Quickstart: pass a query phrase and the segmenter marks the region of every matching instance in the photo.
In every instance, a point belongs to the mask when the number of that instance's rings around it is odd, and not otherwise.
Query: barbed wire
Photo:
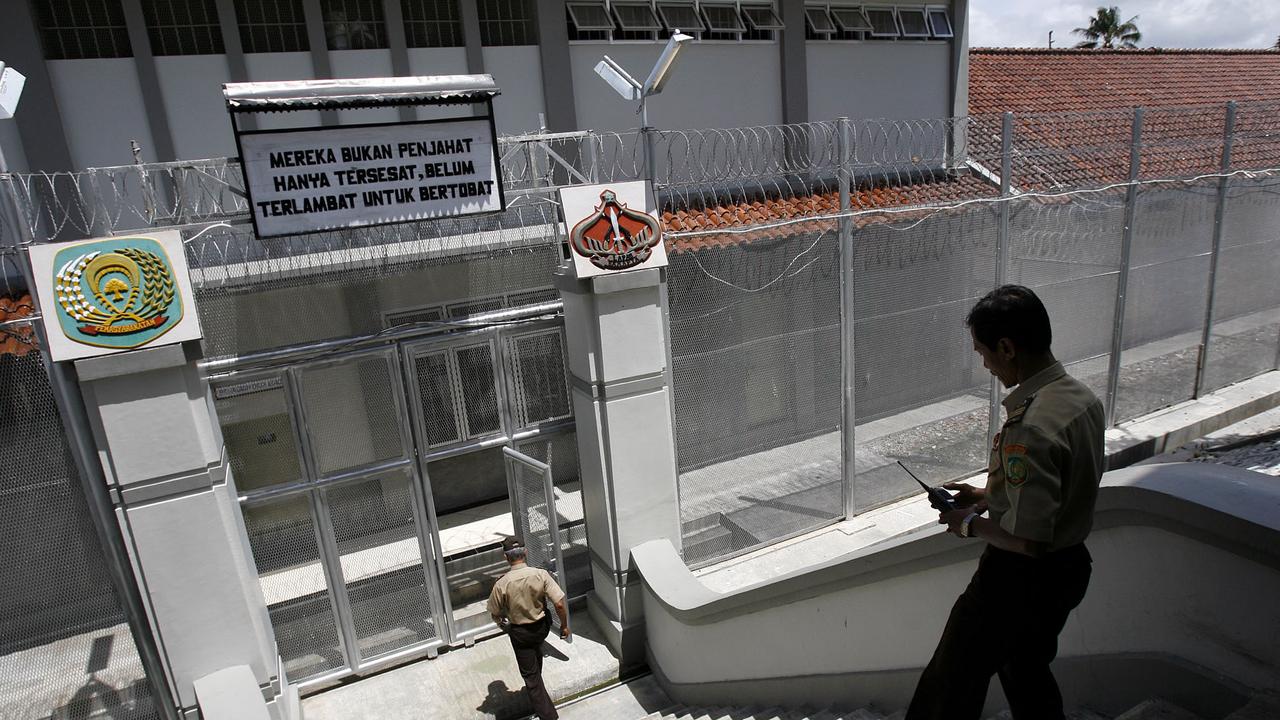
[[[936,214],[976,206],[995,206],[1016,201],[1039,200],[1060,200],[1086,196],[1111,194],[1130,187],[1177,186],[1191,186],[1207,180],[1240,177],[1253,179],[1280,176],[1280,166],[1259,170],[1237,170],[1226,173],[1208,173],[1187,178],[1154,179],[1112,183],[1100,186],[1055,192],[1025,192],[1007,197],[976,197],[958,201],[911,205],[899,207],[859,208],[841,212],[825,213],[767,221],[736,227],[720,227],[708,230],[674,231],[666,232],[665,237],[672,239],[684,239],[714,236],[752,234],[791,226],[876,216],[915,216],[914,221],[904,225],[893,225],[894,230],[909,231]]]
[[[912,120],[861,119],[732,128],[606,132],[538,133],[499,139],[499,155],[510,206],[504,213],[264,239],[252,234],[239,164],[229,158],[97,168],[75,173],[33,173],[0,175],[0,191],[11,193],[21,214],[9,219],[0,243],[6,246],[143,229],[177,228],[183,233],[198,286],[262,281],[385,264],[392,267],[429,258],[468,253],[503,253],[522,247],[558,243],[562,234],[556,187],[647,178],[652,148],[653,177],[662,212],[692,217],[694,225],[670,228],[666,236],[675,241],[755,232],[765,234],[806,223],[886,221],[890,230],[909,231],[939,213],[1007,202],[996,193],[1002,156],[999,114],[953,118]],[[1087,213],[1091,202],[1110,207],[1104,196],[1127,189],[1132,111],[1016,114],[1010,151],[1011,185],[1017,198],[1064,205],[1069,213]],[[1226,114],[1223,105],[1149,109],[1144,120],[1142,171],[1170,177],[1140,177],[1140,188],[1176,183],[1188,188],[1212,178],[1261,177],[1275,172],[1280,152],[1280,103],[1238,104],[1234,137],[1242,168],[1223,174],[1204,171],[1220,165]],[[839,213],[835,190],[842,175],[854,190],[852,210]],[[1039,232],[1046,249],[1072,234],[1068,229]],[[932,187],[942,187],[961,197],[930,199]],[[718,215],[731,217],[729,226],[704,220]]]

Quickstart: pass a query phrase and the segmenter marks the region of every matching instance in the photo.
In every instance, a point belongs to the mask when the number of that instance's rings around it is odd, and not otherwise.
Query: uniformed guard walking
[[[543,661],[542,645],[550,630],[550,618],[545,611],[545,602],[550,599],[559,618],[562,638],[570,638],[564,593],[550,573],[539,568],[532,568],[526,565],[526,548],[515,537],[503,540],[503,549],[510,568],[495,584],[488,599],[487,608],[495,623],[508,634],[515,654],[518,667],[534,710],[540,720],[555,720],[558,715],[541,677]]]
[[[1091,558],[1083,543],[1091,528],[1098,487],[1104,467],[1104,413],[1101,403],[1085,385],[1068,375],[1050,351],[1051,327],[1046,308],[1029,288],[1007,284],[986,295],[971,309],[966,322],[985,367],[1008,388],[1014,388],[1003,402],[1008,418],[993,442],[985,490],[954,482],[944,486],[956,492],[957,510],[941,513],[938,521],[958,536],[981,538],[987,545],[971,582],[955,603],[933,657],[921,676],[905,720],[980,718],[991,675],[998,674],[1015,720],[1057,720],[1064,717],[1062,696],[1049,667],[1057,652],[1057,638],[1071,611],[1083,600],[1091,573]]]

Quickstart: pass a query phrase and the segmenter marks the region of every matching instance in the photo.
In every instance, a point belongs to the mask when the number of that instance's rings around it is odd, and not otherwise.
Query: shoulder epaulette
[[[1020,404],[1009,412],[1006,424],[1010,424],[1020,422],[1024,416],[1027,410],[1035,398],[1035,394],[1031,394]]]

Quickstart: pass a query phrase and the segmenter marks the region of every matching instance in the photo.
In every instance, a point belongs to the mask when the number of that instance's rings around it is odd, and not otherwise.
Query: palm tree
[[[1077,48],[1097,48],[1112,49],[1118,41],[1119,46],[1125,48],[1135,48],[1141,39],[1141,35],[1135,23],[1136,15],[1121,23],[1118,7],[1098,7],[1095,16],[1090,18],[1088,27],[1076,28],[1072,32],[1085,38],[1085,40],[1077,44]]]

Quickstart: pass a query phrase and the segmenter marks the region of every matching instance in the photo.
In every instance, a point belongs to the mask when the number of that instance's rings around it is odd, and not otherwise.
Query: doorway
[[[531,547],[571,594],[583,594],[590,580],[561,322],[537,321],[403,343],[327,357],[255,374],[240,374],[214,383],[215,401],[240,498],[246,530],[286,671],[305,685],[371,670],[450,645],[466,644],[494,629],[484,605],[493,583],[507,568],[499,545],[505,535],[520,534]]]

